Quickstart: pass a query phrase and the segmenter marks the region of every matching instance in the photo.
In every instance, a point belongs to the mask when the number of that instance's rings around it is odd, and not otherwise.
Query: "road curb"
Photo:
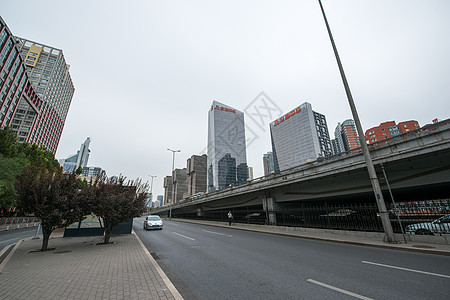
[[[133,229],[132,233],[136,238],[139,243],[147,256],[153,265],[156,269],[166,285],[171,293],[174,297],[174,298],[178,300],[182,300],[184,299],[178,291],[164,272],[153,257],[152,256],[146,247],[135,232]]]
[[[2,262],[1,261],[0,268],[0,274],[1,274],[4,268],[9,260],[13,255],[14,253],[17,249],[24,239],[20,240],[19,240],[13,248],[8,254]]]

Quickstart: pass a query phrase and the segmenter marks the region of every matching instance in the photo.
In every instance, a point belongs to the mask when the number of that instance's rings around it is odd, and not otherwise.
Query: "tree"
[[[31,145],[24,143],[18,143],[16,135],[9,127],[5,127],[0,130],[0,208],[8,208],[15,207],[16,205],[17,194],[15,184],[16,179],[28,164],[32,163],[43,166],[50,171],[56,171],[60,169],[59,163],[54,157],[53,153],[35,144]]]
[[[26,168],[18,178],[16,182],[16,186],[18,193],[19,207],[26,213],[33,214],[41,220],[43,236],[42,251],[47,251],[49,238],[55,228],[61,228],[69,225],[80,219],[86,210],[80,208],[79,201],[83,196],[82,189],[80,189],[80,181],[76,178],[75,174],[67,175],[63,175],[60,169],[56,171],[47,171],[46,166],[32,163]]]
[[[141,215],[145,208],[144,198],[148,188],[148,184],[142,184],[140,180],[130,181],[125,184],[126,177],[121,176],[117,179],[104,177],[93,183],[95,196],[94,197],[92,212],[102,219],[104,230],[104,243],[106,244],[110,243],[112,232],[116,226],[120,223]]]

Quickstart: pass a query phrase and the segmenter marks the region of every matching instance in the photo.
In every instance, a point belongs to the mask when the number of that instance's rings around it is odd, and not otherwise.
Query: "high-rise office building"
[[[197,193],[202,192],[206,192],[207,180],[207,157],[205,153],[204,155],[200,156],[196,155],[192,155],[187,161],[187,166],[186,170],[187,174],[187,196],[191,196]]]
[[[248,180],[253,180],[254,178],[253,167],[249,166],[248,169]]]
[[[331,145],[325,116],[312,110],[312,105],[307,102],[292,110],[283,116],[270,123],[270,129],[275,172],[278,172],[316,160],[321,157],[326,157],[332,154]]]
[[[360,144],[356,127],[354,120],[350,119],[346,119],[342,124],[338,123],[334,133],[335,137],[335,145],[332,146],[335,154],[347,152],[360,147]]]
[[[382,123],[378,126],[366,130],[365,135],[365,139],[367,143],[386,143],[383,141],[392,137],[412,131],[420,128],[419,123],[413,119],[409,121],[401,122],[397,124],[393,121],[390,121]]]
[[[226,187],[245,183],[248,177],[247,161],[246,155],[244,113],[241,112],[231,107],[216,101],[213,101],[211,108],[208,114],[208,155],[207,159],[208,177],[208,193]]]
[[[263,154],[263,159],[264,175],[267,176],[271,174],[275,169],[274,168],[274,163],[273,154],[272,152],[268,152],[265,154]]]
[[[19,48],[13,35],[2,18],[0,16],[0,128],[7,126],[11,127],[12,131],[17,135],[19,142],[30,142],[31,132],[34,130],[36,121],[43,107],[43,102],[34,89],[27,73],[24,59],[21,57]]]
[[[60,159],[59,161],[60,165],[63,167],[63,172],[69,172],[69,173],[73,172],[79,167],[86,168],[88,162],[90,150],[89,151],[90,139],[89,137],[84,141],[86,142],[82,143],[79,151],[77,151],[77,154],[72,155],[65,159]]]
[[[69,71],[70,66],[66,64],[62,50],[22,38],[15,37],[15,43],[24,61],[31,83],[37,94],[42,101],[40,112],[29,138],[29,143],[35,143],[42,146],[51,152],[56,153],[71,101],[75,90]],[[31,111],[29,105],[26,101],[21,102],[22,110]]]
[[[186,168],[182,168],[184,169],[177,169],[173,170],[172,175],[173,182],[172,183],[172,198],[173,202],[171,203],[175,204],[179,203],[184,198],[187,193],[187,179]]]
[[[172,176],[167,176],[165,177],[164,178],[163,184],[164,192],[164,205],[174,204],[173,203],[172,199],[172,195],[173,181]]]

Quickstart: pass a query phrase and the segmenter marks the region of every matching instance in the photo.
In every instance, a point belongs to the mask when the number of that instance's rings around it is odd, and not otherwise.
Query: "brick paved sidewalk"
[[[183,299],[178,292],[145,248],[135,234],[114,236],[110,239],[115,244],[103,245],[98,245],[102,238],[98,237],[72,237],[68,238],[56,237],[51,238],[49,242],[49,248],[56,248],[46,252],[35,251],[41,248],[42,239],[35,240],[27,239],[18,244],[14,252],[0,270],[0,299]]]

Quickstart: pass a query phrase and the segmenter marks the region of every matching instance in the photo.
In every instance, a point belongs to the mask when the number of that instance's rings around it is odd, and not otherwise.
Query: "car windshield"
[[[158,216],[149,216],[148,219],[150,221],[157,221],[162,219]]]

